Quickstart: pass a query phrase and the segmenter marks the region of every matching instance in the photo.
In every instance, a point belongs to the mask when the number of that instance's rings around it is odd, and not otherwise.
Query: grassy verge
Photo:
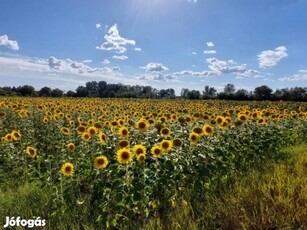
[[[197,197],[193,197],[186,201],[176,201],[173,206],[172,210],[165,211],[147,220],[141,221],[146,224],[133,224],[134,228],[149,230],[164,229],[264,229],[307,229],[307,144],[303,144],[295,147],[284,149],[280,154],[278,163],[274,161],[263,166],[261,171],[253,171],[236,180],[237,182],[222,191],[216,191],[208,194],[205,200],[201,200]],[[93,220],[86,215],[86,207],[83,211],[77,213],[84,213],[83,218],[72,212],[65,212],[60,214],[60,216],[53,216],[53,212],[51,195],[52,191],[46,188],[42,190],[40,184],[30,183],[20,183],[19,186],[2,183],[0,187],[0,228],[2,228],[5,220],[5,216],[20,216],[26,219],[31,219],[38,216],[47,220],[47,224],[46,229],[53,229],[52,223],[58,222],[57,229],[67,229],[69,226],[75,229],[94,229]],[[192,197],[188,195],[185,197]]]
[[[206,201],[197,201],[199,205],[197,213],[190,205],[178,204],[176,208],[161,217],[152,219],[144,228],[149,230],[154,229],[307,229],[307,144],[304,144],[283,150],[282,153],[286,158],[278,163],[274,162],[270,163],[264,167],[262,171],[257,171],[249,173],[246,177],[240,179],[225,192],[210,195]],[[201,213],[198,213],[200,208]]]

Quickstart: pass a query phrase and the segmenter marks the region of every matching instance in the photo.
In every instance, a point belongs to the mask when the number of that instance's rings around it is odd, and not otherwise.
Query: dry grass
[[[207,202],[203,206],[203,211],[201,216],[195,217],[191,208],[179,207],[163,218],[153,220],[150,224],[146,225],[145,229],[258,229],[307,229],[307,144],[305,144],[286,150],[286,154],[290,154],[290,158],[278,164],[274,163],[270,164],[261,172],[253,172],[248,177],[240,179],[226,195],[209,197]]]

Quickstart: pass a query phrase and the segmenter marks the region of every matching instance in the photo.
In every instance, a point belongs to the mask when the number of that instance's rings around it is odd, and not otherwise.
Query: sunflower
[[[80,124],[81,123],[83,122],[83,118],[82,117],[78,117],[77,120]]]
[[[13,139],[13,137],[11,133],[5,135],[5,139],[7,142],[11,142]]]
[[[103,132],[99,132],[98,136],[99,140],[102,145],[106,145],[107,143],[107,137]]]
[[[117,121],[113,121],[110,123],[112,128],[114,129],[115,128],[118,126],[118,122]]]
[[[146,120],[139,120],[136,125],[136,128],[141,132],[145,132],[147,130],[148,126],[148,124]]]
[[[127,164],[131,162],[132,160],[132,154],[130,150],[126,148],[125,148],[118,150],[116,156],[117,154],[116,158],[117,156],[117,161],[122,164]]]
[[[164,140],[160,142],[160,146],[163,151],[166,152],[170,151],[173,146],[173,142],[169,140]]]
[[[266,125],[267,123],[267,122],[264,118],[260,118],[259,120],[258,118],[257,124],[262,125]]]
[[[91,135],[89,133],[85,132],[83,133],[82,134],[82,139],[87,142],[91,139]]]
[[[185,117],[185,122],[189,124],[191,121],[192,123],[192,118],[190,116],[186,116],[188,117]]]
[[[101,123],[100,122],[96,122],[94,125],[95,128],[97,129],[101,129],[103,127]]]
[[[203,136],[204,135],[203,130],[201,127],[194,127],[192,131],[192,132],[196,133],[201,136]]]
[[[29,157],[34,158],[36,156],[37,152],[38,151],[34,148],[29,146],[27,147],[26,148],[26,153],[27,153]]]
[[[209,136],[212,135],[212,134],[214,130],[214,128],[210,125],[206,125],[203,127],[203,131],[205,136]]]
[[[150,126],[154,126],[155,124],[155,120],[153,119],[148,119],[148,122]]]
[[[127,127],[124,126],[120,128],[118,132],[118,133],[121,137],[125,137],[125,138],[129,136],[129,132],[127,128]]]
[[[63,127],[60,129],[63,134],[66,135],[70,135],[70,130],[68,128],[64,127]]]
[[[238,120],[242,121],[243,122],[247,120],[247,115],[243,113],[239,113],[238,116]]]
[[[129,141],[125,140],[123,140],[118,143],[118,148],[122,149],[125,148],[129,148],[130,144]]]
[[[173,146],[178,148],[182,147],[183,143],[181,139],[177,138],[173,139]]]
[[[72,120],[69,121],[70,126],[74,127],[75,122]]]
[[[144,154],[141,154],[137,155],[137,161],[140,162],[144,162],[146,158],[146,155]]]
[[[17,141],[21,139],[21,135],[18,131],[14,130],[11,132],[12,138],[14,141]]]
[[[151,154],[154,156],[152,157],[159,158],[162,154],[163,152],[160,146],[153,146],[151,149]]]
[[[47,119],[49,118],[45,117],[43,119],[43,123],[46,124],[47,124],[49,120]]]
[[[160,134],[165,137],[166,137],[170,136],[172,132],[171,131],[169,128],[165,127],[161,129]]]
[[[199,141],[200,137],[201,136],[196,133],[192,132],[191,134],[190,132],[189,139],[190,141],[194,143],[197,143]]]
[[[86,131],[86,127],[81,125],[79,125],[76,129],[77,133],[80,135]]]
[[[229,125],[227,121],[225,120],[223,123],[219,124],[219,127],[223,129],[227,128]]]
[[[184,117],[179,117],[178,120],[179,123],[183,125],[184,123],[185,125],[186,121]]]
[[[74,152],[75,150],[75,144],[74,143],[71,143],[67,144],[67,150],[70,152]]]
[[[145,155],[146,153],[146,148],[142,145],[135,145],[133,148],[133,153],[137,156],[143,154]]]
[[[92,126],[87,129],[87,134],[88,132],[91,136],[92,137],[96,135],[97,134],[97,130],[95,126]]]
[[[106,157],[102,155],[101,156],[97,156],[94,161],[94,164],[95,168],[99,169],[103,169],[107,167],[105,166],[107,166],[109,162],[107,158],[108,157]]]
[[[63,164],[61,168],[61,171],[64,176],[71,176],[74,172],[74,167],[72,163],[68,162],[67,162]]]
[[[225,123],[225,118],[221,116],[217,116],[215,119],[216,123],[219,125],[221,125],[224,121]]]
[[[89,119],[87,122],[88,125],[93,126],[94,124],[94,119]]]

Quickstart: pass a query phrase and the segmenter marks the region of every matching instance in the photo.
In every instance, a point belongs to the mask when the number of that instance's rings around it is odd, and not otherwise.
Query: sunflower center
[[[136,154],[142,154],[143,153],[143,149],[139,148],[136,150]]]
[[[166,149],[170,146],[169,145],[167,142],[164,142],[163,144],[162,142],[162,146],[165,150]]]
[[[121,156],[123,160],[128,160],[130,155],[129,154],[128,152],[123,152]]]
[[[143,122],[141,122],[140,121],[139,126],[140,129],[144,129],[146,126],[147,125]]]
[[[122,130],[122,134],[125,135],[129,134],[128,133],[127,130]]]
[[[155,149],[154,152],[156,155],[159,155],[161,151],[159,150],[161,149]]]
[[[65,171],[65,172],[70,173],[72,170],[71,166],[66,166]]]
[[[97,164],[99,165],[103,165],[105,163],[104,159],[101,158],[97,160]]]

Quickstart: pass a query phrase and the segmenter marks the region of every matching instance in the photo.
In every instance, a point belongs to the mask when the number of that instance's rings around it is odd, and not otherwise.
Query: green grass
[[[197,200],[198,205],[197,209],[198,215],[195,214],[196,211],[190,206],[185,207],[180,205],[163,216],[152,220],[144,226],[144,229],[210,229],[307,229],[307,144],[305,144],[286,149],[281,152],[286,158],[282,161],[278,163],[272,162],[265,166],[261,172],[251,172],[245,177],[240,179],[230,188],[226,189],[226,192],[212,194],[205,201]]]
[[[271,162],[263,166],[261,171],[256,171],[246,172],[245,176],[237,179],[235,183],[228,187],[220,191],[215,191],[209,192],[206,200],[201,200],[196,197],[190,197],[190,202],[188,199],[188,205],[184,205],[181,201],[177,201],[176,206],[170,210],[165,210],[150,218],[139,223],[133,223],[133,227],[126,227],[121,229],[131,228],[135,229],[137,228],[147,230],[169,229],[173,230],[180,229],[281,229],[307,229],[307,143],[290,148],[284,149],[280,154],[280,162]],[[47,220],[47,225],[46,229],[53,229],[53,223],[57,223],[57,229],[94,229],[93,225],[95,220],[91,220],[89,215],[86,214],[87,206],[82,210],[77,209],[53,215],[54,211],[52,207],[52,191],[46,188],[42,189],[40,184],[34,183],[19,183],[15,180],[16,183],[1,183],[0,188],[0,228],[2,228],[5,216],[18,216],[31,219],[38,216]],[[81,212],[83,216],[78,216]]]

